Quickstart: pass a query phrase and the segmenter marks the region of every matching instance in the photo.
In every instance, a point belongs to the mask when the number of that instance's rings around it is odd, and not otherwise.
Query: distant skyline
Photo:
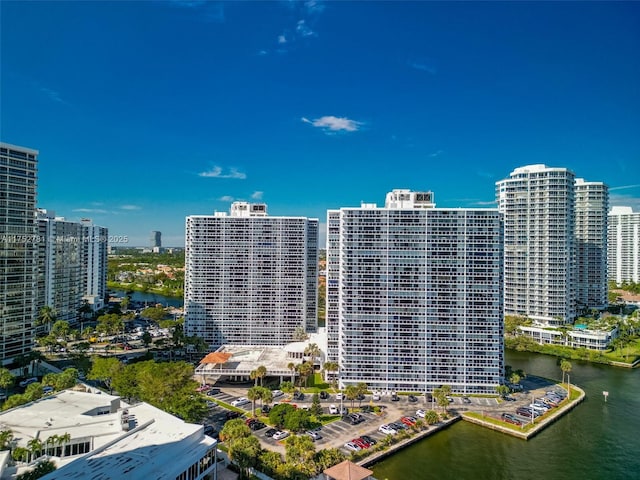
[[[603,181],[610,187],[611,205],[627,205],[640,212],[640,2],[212,2],[189,0],[160,2],[0,2],[0,132],[2,141],[39,150],[37,204],[71,220],[88,217],[114,235],[127,235],[130,246],[148,246],[150,231],[162,231],[162,246],[184,246],[185,216],[228,211],[232,200],[265,201],[270,215],[295,215],[320,219],[322,246],[327,209],[359,206],[362,201],[382,205],[386,193],[395,188],[434,191],[437,207],[494,207],[495,183],[520,166],[537,163],[569,168],[587,181]]]

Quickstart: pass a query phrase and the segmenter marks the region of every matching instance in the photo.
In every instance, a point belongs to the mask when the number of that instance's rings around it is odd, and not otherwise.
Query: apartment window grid
[[[477,392],[491,392],[500,380],[502,357],[500,265],[502,261],[500,218],[497,212],[478,214],[475,223],[470,220],[473,216],[466,211],[426,210],[341,209],[339,333],[339,353],[343,384],[364,381],[373,388],[429,391],[443,383],[450,383],[456,391]],[[464,337],[476,335],[483,347],[470,352]],[[465,280],[465,275],[480,282],[472,284]],[[464,289],[472,286],[475,290],[467,296]],[[470,258],[477,258],[477,265],[471,267]],[[487,325],[496,334],[487,336]]]
[[[188,331],[203,337],[212,349],[224,344],[281,345],[291,342],[295,328],[313,329],[316,324],[317,221],[298,218],[264,217],[187,217],[187,274],[185,278],[185,305]]]

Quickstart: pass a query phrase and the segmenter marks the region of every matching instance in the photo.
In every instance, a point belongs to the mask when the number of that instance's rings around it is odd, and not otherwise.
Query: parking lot
[[[391,401],[390,396],[382,396],[379,400],[374,402],[371,395],[366,395],[364,400],[352,402],[355,410],[367,406],[379,406],[383,410],[379,413],[360,412],[364,421],[353,426],[347,419],[342,418],[321,427],[316,433],[322,438],[315,440],[317,449],[338,448],[348,455],[353,451],[345,447],[346,443],[363,435],[367,435],[377,442],[387,436],[378,430],[381,425],[393,422],[400,422],[403,416],[416,416],[416,411],[420,409],[441,411],[440,407],[429,401],[423,396],[417,397],[415,402],[410,402],[407,396],[400,395],[398,401]],[[452,413],[459,411],[471,410],[480,411],[484,409],[496,409],[499,405],[495,398],[470,397],[465,401],[461,397],[452,396],[448,409]],[[234,387],[221,387],[220,393],[209,397],[213,400],[218,400],[230,404],[235,400],[246,395],[246,388]],[[268,426],[254,432],[264,448],[284,453],[284,440],[278,440],[265,436],[265,432],[272,427]],[[212,425],[217,432],[221,430],[227,420],[228,409],[217,406],[210,410],[210,415],[205,423]],[[329,406],[334,405],[340,410],[341,402],[332,394],[329,398],[321,401],[324,413],[329,415]],[[312,395],[305,395],[305,399],[287,402],[295,405],[299,408],[310,407]],[[250,403],[236,408],[244,410],[246,418],[250,417],[252,405]],[[343,400],[342,405],[352,412],[352,403],[348,400]],[[285,400],[289,395],[275,399],[274,403]],[[261,407],[259,400],[256,404],[256,411]]]

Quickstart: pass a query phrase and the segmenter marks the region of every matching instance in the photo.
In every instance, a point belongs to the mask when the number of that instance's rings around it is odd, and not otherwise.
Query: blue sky
[[[520,165],[539,163],[569,168],[588,181],[605,181],[611,188],[612,203],[640,208],[640,8],[639,2],[297,2],[207,2],[194,0],[166,2],[1,2],[1,140],[40,150],[38,204],[70,219],[90,217],[116,235],[128,235],[131,245],[148,245],[149,230],[163,231],[163,245],[183,245],[185,215],[227,211],[232,200],[265,201],[271,215],[304,215],[325,221],[326,209],[360,205],[361,201],[383,204],[385,193],[394,188],[433,190],[439,207],[492,207],[495,183]]]

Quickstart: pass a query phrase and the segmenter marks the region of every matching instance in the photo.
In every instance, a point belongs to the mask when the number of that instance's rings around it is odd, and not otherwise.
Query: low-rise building
[[[32,463],[20,463],[16,466],[4,466],[0,471],[0,478],[5,479],[29,469],[38,458],[45,455],[56,464],[57,470],[41,478],[50,480],[88,478],[97,480],[124,479],[210,480],[215,478],[215,463],[216,441],[204,434],[202,425],[187,423],[146,403],[128,405],[118,397],[98,391],[87,392],[67,390],[0,413],[0,430],[11,430],[17,447],[21,447],[31,452],[25,460]]]

